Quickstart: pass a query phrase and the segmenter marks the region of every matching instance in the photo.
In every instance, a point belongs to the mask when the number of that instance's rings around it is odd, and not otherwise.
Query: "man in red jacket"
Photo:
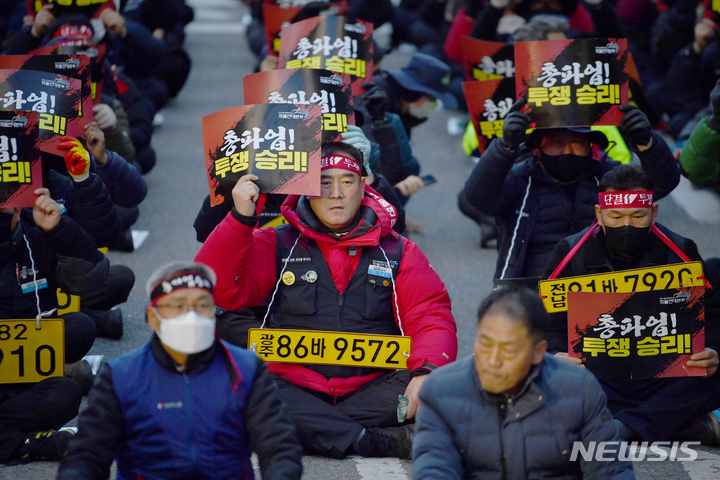
[[[417,393],[428,372],[455,360],[457,351],[456,329],[448,294],[441,280],[417,246],[391,229],[397,212],[362,179],[362,154],[348,144],[330,143],[323,146],[320,197],[289,196],[281,209],[288,224],[272,229],[255,229],[255,206],[259,193],[254,174],[242,176],[232,191],[234,207],[203,245],[195,259],[212,267],[219,274],[214,297],[219,307],[232,310],[255,305],[271,298],[264,327],[384,335],[404,335],[412,338],[412,347],[407,360],[407,369],[393,370],[364,366],[268,363],[268,369],[278,375],[280,390],[305,448],[337,459],[353,452],[364,456],[395,456],[409,459],[413,433],[410,427],[418,407]],[[398,413],[399,394],[408,398],[407,418],[400,421]],[[364,351],[352,349],[353,356],[364,357]]]

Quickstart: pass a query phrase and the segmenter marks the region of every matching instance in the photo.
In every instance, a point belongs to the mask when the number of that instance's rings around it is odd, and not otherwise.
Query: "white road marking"
[[[139,248],[148,236],[150,231],[138,230],[131,230],[133,240],[133,244],[135,251]]]
[[[378,479],[389,480],[408,480],[409,478],[406,471],[403,467],[403,463],[397,458],[364,458],[360,457],[351,459],[356,463],[357,470],[362,480],[374,480]]]
[[[703,223],[720,224],[720,198],[712,192],[707,190],[699,190],[695,189],[687,178],[681,176],[680,183],[671,193],[672,198],[688,215],[696,221]]]

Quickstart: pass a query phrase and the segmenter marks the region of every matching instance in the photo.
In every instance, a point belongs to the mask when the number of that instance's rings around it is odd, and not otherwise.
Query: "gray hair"
[[[209,279],[214,287],[217,278],[215,272],[208,266],[201,263],[186,260],[184,261],[177,261],[166,264],[159,267],[150,275],[146,284],[146,293],[149,298],[154,290],[161,282],[172,278],[181,272],[199,274]]]
[[[531,20],[525,25],[517,30],[513,34],[513,38],[515,42],[520,42],[546,40],[549,32],[566,32],[569,28],[569,22],[567,18],[563,16],[557,15],[542,14],[533,16]]]

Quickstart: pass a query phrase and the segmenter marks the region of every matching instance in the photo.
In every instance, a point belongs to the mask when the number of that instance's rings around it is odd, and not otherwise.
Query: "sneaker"
[[[677,440],[696,441],[700,441],[702,445],[712,446],[716,446],[720,445],[720,422],[715,412],[720,413],[716,410],[705,414],[692,420],[679,429],[673,437]]]
[[[99,337],[117,340],[121,338],[123,334],[123,324],[122,313],[120,309],[114,307],[113,309],[107,310],[99,310],[87,308],[81,308],[81,311],[89,316],[94,322],[97,328],[97,336]]]
[[[360,441],[360,454],[365,457],[396,457],[402,459],[410,459],[414,432],[409,426],[402,427],[368,428],[366,433]]]
[[[81,361],[65,365],[64,370],[64,376],[73,380],[80,386],[83,396],[86,396],[89,392],[94,383],[95,377],[92,371],[92,368],[89,362],[85,360],[81,360]]]
[[[64,430],[62,431],[48,430],[28,434],[21,445],[17,448],[14,455],[20,462],[25,464],[35,461],[60,461],[67,453],[69,440],[74,435],[74,431]]]

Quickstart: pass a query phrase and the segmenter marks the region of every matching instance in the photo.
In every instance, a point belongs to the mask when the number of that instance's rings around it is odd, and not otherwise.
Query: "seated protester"
[[[219,275],[214,297],[220,307],[232,310],[260,304],[273,293],[266,327],[410,336],[414,342],[407,363],[408,370],[395,371],[375,368],[331,365],[301,365],[270,363],[268,369],[276,374],[281,396],[288,406],[288,415],[296,424],[301,442],[307,450],[336,458],[355,453],[368,457],[387,456],[409,458],[413,432],[409,427],[418,406],[416,393],[430,371],[455,359],[457,348],[456,329],[446,288],[418,247],[392,230],[396,211],[369,187],[361,176],[361,154],[353,147],[340,143],[323,144],[321,168],[321,195],[316,197],[289,195],[281,210],[288,223],[273,229],[252,229],[258,219],[254,215],[259,191],[254,174],[242,176],[233,190],[234,208],[210,235],[196,256],[197,261],[210,265]],[[391,283],[369,287],[372,265],[389,265]],[[400,423],[397,416],[398,394],[409,398],[407,421]]]
[[[516,290],[504,287],[494,291],[481,303],[478,313],[478,326],[473,355],[434,371],[424,383],[419,395],[422,405],[417,414],[417,432],[413,446],[413,478],[417,480],[431,479],[538,478],[574,479],[591,478],[633,479],[632,466],[628,461],[574,461],[568,454],[577,441],[587,446],[591,442],[619,442],[618,431],[606,406],[606,397],[596,378],[585,370],[568,365],[546,353],[547,343],[543,336],[550,320],[541,301],[530,289]]]
[[[122,206],[133,206],[145,197],[147,188],[143,178],[137,171],[118,155],[105,149],[103,132],[98,127],[96,122],[92,122],[85,127],[87,149],[76,139],[65,137],[58,147],[66,151],[65,162],[71,175],[94,170],[108,187],[113,201]],[[122,314],[120,310],[114,307],[126,301],[135,282],[134,273],[127,266],[113,265],[110,269],[110,274],[103,286],[95,291],[81,294],[81,310],[88,314],[96,323],[99,336],[114,339],[120,339],[123,333]],[[113,244],[121,239],[121,231]]]
[[[163,42],[155,38],[149,30],[139,23],[125,18],[114,9],[114,3],[63,6],[56,4],[48,4],[44,0],[28,2],[28,14],[34,17],[33,24],[25,27],[17,33],[5,54],[25,54],[38,47],[46,44],[61,31],[61,27],[68,24],[85,26],[92,32],[93,44],[105,43],[107,47],[107,61],[112,65],[123,68],[124,73],[132,78],[140,87],[144,94],[152,100],[155,110],[159,109],[167,102],[168,96],[167,86],[162,82],[149,76],[153,67],[161,62],[167,52],[167,47]]]
[[[623,165],[604,175],[599,184],[599,205],[595,205],[597,224],[561,241],[555,249],[545,271],[545,278],[554,272],[559,278],[702,260],[693,241],[678,235],[656,222],[659,207],[655,202],[651,208],[632,204],[616,207],[605,202],[603,192],[652,191],[653,185],[649,175],[637,166]],[[650,379],[599,379],[608,397],[608,407],[616,418],[623,441],[640,436],[645,441],[685,440],[717,445],[720,438],[720,423],[712,411],[720,407],[720,375],[716,375],[720,337],[717,316],[707,314],[705,326],[705,351],[693,355],[686,365],[707,368],[707,377],[654,378]],[[566,313],[556,313],[547,331],[548,351],[558,357],[580,365],[582,361],[567,355],[568,338]],[[555,272],[564,259],[569,261],[562,270]],[[570,258],[569,251],[577,246],[578,250]],[[706,300],[715,293],[708,291],[705,295]]]
[[[35,191],[38,196],[33,209],[0,208],[0,319],[33,319],[39,316],[58,317],[55,312],[58,307],[56,291],[58,287],[70,294],[82,294],[105,282],[109,273],[109,262],[86,233],[69,217],[61,215],[61,206],[50,198],[48,190],[43,188]],[[55,432],[77,415],[82,393],[79,383],[64,377],[53,377],[37,383],[0,384],[0,463],[24,463],[41,460],[53,461],[63,458],[70,433]],[[83,312],[63,314],[66,370],[88,353],[95,339],[96,326]],[[82,385],[88,390],[91,383]]]
[[[717,35],[718,25],[707,18],[702,18],[696,25],[694,29],[694,40],[675,53],[667,73],[660,80],[648,93],[649,99],[659,111],[668,115],[669,134],[676,139],[684,126],[693,118],[696,113],[706,106],[708,97],[720,75],[720,43]]]
[[[184,33],[184,26],[191,21],[194,15],[192,8],[188,6],[181,0],[152,0],[130,1],[121,1],[122,5],[120,10],[125,18],[138,22],[147,28],[155,38],[160,40],[167,46],[167,53],[159,63],[153,67],[151,76],[163,82],[167,86],[169,97],[175,97],[183,87],[190,73],[191,62],[187,52],[183,49]]]
[[[603,133],[584,128],[537,129],[528,138],[526,132],[531,120],[526,114],[519,111],[525,100],[521,99],[513,107],[505,119],[502,137],[492,141],[467,180],[464,191],[469,203],[486,215],[494,216],[498,225],[498,258],[495,279],[529,278],[533,284],[540,278],[554,248],[560,240],[583,229],[594,220],[597,195],[597,182],[601,176],[621,164],[598,152],[607,148],[607,139]],[[646,115],[632,105],[622,105],[621,110],[625,113],[621,121],[620,130],[625,137],[627,145],[635,152],[656,187],[656,199],[666,196],[679,182],[679,168],[664,140],[652,130]]]
[[[257,452],[262,479],[300,479],[302,471],[301,457],[302,451],[275,384],[264,363],[253,353],[216,340],[213,295],[215,274],[205,265],[184,261],[165,265],[156,270],[147,281],[147,292],[151,302],[146,311],[149,326],[154,333],[150,341],[136,350],[109,361],[101,367],[98,380],[88,399],[88,406],[79,417],[77,434],[71,442],[69,452],[60,465],[57,479],[107,479],[113,462],[117,460],[118,478],[252,478],[251,452]]]
[[[694,186],[702,188],[711,187],[720,195],[720,81],[719,79],[710,95],[711,114],[700,121],[687,141],[680,155],[681,172],[691,181]]]
[[[417,160],[413,155],[407,134],[399,116],[388,111],[388,100],[386,92],[374,83],[369,82],[362,85],[368,90],[361,96],[361,103],[355,110],[356,122],[361,125],[366,136],[371,139],[373,147],[370,154],[369,165],[374,171],[383,174],[395,188],[404,203],[411,194],[424,187],[422,180],[418,176],[420,172],[420,166]]]
[[[221,339],[247,349],[247,333],[250,328],[259,328],[262,324],[262,319],[266,316],[269,299],[266,299],[262,304],[250,309],[245,308],[232,311],[220,310],[217,315],[217,332]],[[391,187],[381,174],[375,175],[369,167],[366,152],[370,147],[370,143],[358,127],[348,126],[350,131],[343,134],[346,143],[355,146],[363,156],[364,180],[397,210],[397,220],[393,228],[397,233],[401,234],[405,227],[405,212]],[[203,243],[215,228],[231,210],[234,202],[228,201],[212,208],[210,204],[209,194],[205,199],[193,225],[196,231],[196,237],[199,242]],[[286,195],[263,195],[264,199],[257,202],[260,220],[256,226],[261,228],[282,215],[280,211],[282,203],[286,200]]]

